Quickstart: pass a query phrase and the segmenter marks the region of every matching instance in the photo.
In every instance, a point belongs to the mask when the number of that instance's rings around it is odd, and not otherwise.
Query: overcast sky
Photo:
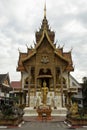
[[[13,80],[20,80],[20,73],[16,71],[19,56],[18,47],[22,53],[27,51],[26,44],[29,46],[34,44],[33,41],[35,41],[35,31],[39,29],[43,18],[43,13],[45,0],[0,0],[0,73],[5,73],[9,72],[11,82]],[[72,53],[73,63],[75,67],[75,71],[71,73],[77,80],[77,81],[81,82],[83,77],[87,75],[87,0],[46,0],[47,14],[47,18],[49,22],[51,29],[55,31],[55,41],[58,41],[57,45],[63,46],[64,44],[64,51],[70,51],[72,47],[73,48]]]

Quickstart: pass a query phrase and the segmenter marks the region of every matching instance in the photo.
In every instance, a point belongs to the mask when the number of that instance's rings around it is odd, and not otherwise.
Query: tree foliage
[[[83,79],[83,103],[84,107],[87,107],[87,77],[83,77],[82,81]]]

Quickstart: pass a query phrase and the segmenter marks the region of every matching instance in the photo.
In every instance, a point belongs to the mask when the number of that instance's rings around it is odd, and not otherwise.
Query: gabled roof
[[[63,60],[68,63],[69,62],[68,59],[67,60],[64,56],[63,58],[63,55],[62,55],[56,51],[55,50],[55,54]]]
[[[23,53],[19,52],[19,58],[17,70],[18,71],[23,70],[21,71],[25,70],[23,66],[22,60],[26,58],[27,57],[27,53]]]
[[[45,36],[46,36],[46,37],[50,44],[53,48],[54,50],[55,48],[55,47],[51,40],[50,39],[50,38],[46,29],[44,30],[43,31],[43,32],[39,42],[38,43],[37,45],[36,43],[36,49],[39,47],[43,40]]]
[[[19,89],[17,90],[21,89],[21,82],[19,81],[12,81],[11,83],[11,87],[14,89]]]
[[[74,63],[72,62],[71,51],[68,52],[64,52],[63,55],[69,62],[70,64]]]
[[[33,52],[24,59],[21,61],[23,62],[29,59],[36,54],[36,53],[35,49]]]
[[[0,84],[2,84],[7,77],[7,74],[0,74]]]
[[[23,63],[31,58],[36,54],[37,50],[40,46],[42,43],[44,38],[48,38],[47,39],[49,43],[53,49],[55,54],[59,57],[64,61],[67,62],[68,66],[67,65],[67,70],[71,71],[75,70],[74,69],[72,65],[73,63],[72,61],[71,52],[65,53],[67,52],[63,52],[63,48],[56,48],[54,42],[55,34],[53,30],[52,32],[50,28],[49,27],[48,20],[46,18],[46,6],[44,9],[44,17],[42,21],[41,27],[38,32],[37,30],[35,34],[36,38],[36,42],[35,47],[30,49],[31,48],[27,49],[27,53],[20,53],[19,59],[18,66],[17,70],[20,71],[20,70],[22,71],[26,70],[25,69],[23,65]]]
[[[70,79],[75,82],[75,83],[79,86],[77,87],[82,89],[82,86],[70,73]]]
[[[0,74],[0,84],[2,84],[7,78],[9,83],[10,85],[10,80],[9,82],[10,78],[9,80],[9,74],[7,73],[5,74]]]
[[[8,92],[12,90],[12,88],[10,84],[9,73],[5,73],[7,74],[0,74],[0,87],[2,87],[2,90],[3,92],[6,91]]]

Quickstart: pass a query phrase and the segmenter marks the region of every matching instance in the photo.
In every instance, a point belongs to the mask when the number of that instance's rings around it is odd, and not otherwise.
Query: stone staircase
[[[52,108],[52,111],[51,116],[66,116],[67,112],[67,109],[65,108],[58,108],[56,109]],[[37,109],[35,109],[32,107],[26,107],[24,110],[24,114],[25,112],[24,117],[27,116],[38,116],[38,114],[36,110]]]
[[[32,107],[26,107],[24,110],[24,116],[38,116],[38,113],[35,111],[37,110]]]
[[[65,108],[60,108],[62,107],[56,109],[52,109],[51,117],[52,116],[66,116],[67,112],[67,109]]]

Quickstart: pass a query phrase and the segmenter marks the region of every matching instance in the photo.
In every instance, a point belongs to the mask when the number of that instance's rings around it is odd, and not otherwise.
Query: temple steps
[[[64,108],[61,107],[56,109],[52,108],[52,111],[51,116],[66,116],[67,112],[67,110],[68,109]],[[37,109],[35,109],[32,107],[25,107],[24,112],[24,116],[38,116],[38,114],[36,110]]]

